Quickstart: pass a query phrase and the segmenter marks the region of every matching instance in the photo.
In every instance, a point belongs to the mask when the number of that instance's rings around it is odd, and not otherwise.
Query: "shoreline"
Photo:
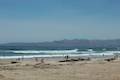
[[[36,54],[38,55],[26,55],[12,56],[0,56],[0,59],[12,59],[23,58],[27,58],[25,59],[30,58],[36,58],[34,57],[39,58],[65,58],[63,57],[68,56],[72,58],[73,57],[84,57],[97,58],[110,57],[111,55],[111,57],[116,56],[114,53],[113,55],[109,54],[107,55],[101,54],[63,54],[59,55],[61,54],[55,55],[40,55]],[[120,56],[120,54],[117,55],[117,56]]]
[[[27,58],[22,56],[17,58],[16,57],[14,58],[3,58],[5,57],[1,58],[0,59],[2,61],[13,61],[20,62],[29,61],[40,62],[42,58],[43,59],[46,61],[53,61],[54,63],[54,61],[58,62],[61,61],[65,61],[66,60],[65,56],[51,57],[38,57],[40,56],[28,57]],[[91,59],[88,61],[94,61],[101,60],[102,61],[106,59],[110,59],[115,57],[115,55],[111,55],[107,56],[106,55],[102,56],[67,56],[69,57],[68,60],[74,60],[78,61],[76,60],[80,61],[82,61],[78,59],[83,59],[83,61],[89,59]],[[119,59],[119,55],[118,57],[115,59]]]

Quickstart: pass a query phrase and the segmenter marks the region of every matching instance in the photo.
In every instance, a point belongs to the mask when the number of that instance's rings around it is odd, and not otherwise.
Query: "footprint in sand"
[[[0,75],[0,79],[6,78],[5,77],[5,76],[1,74]]]
[[[0,74],[0,80],[15,80],[11,78],[6,78],[4,75]]]

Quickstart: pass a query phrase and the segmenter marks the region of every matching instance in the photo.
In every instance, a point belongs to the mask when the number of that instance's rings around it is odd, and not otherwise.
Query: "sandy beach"
[[[0,60],[0,80],[120,80],[120,60],[116,60],[108,62],[106,61],[100,60],[84,61],[66,62],[59,62],[55,60],[50,60],[52,61],[46,60],[45,63],[41,63],[40,61],[37,62],[31,59],[32,60],[27,60],[21,61],[18,63],[16,63],[12,64],[11,61],[13,60]]]

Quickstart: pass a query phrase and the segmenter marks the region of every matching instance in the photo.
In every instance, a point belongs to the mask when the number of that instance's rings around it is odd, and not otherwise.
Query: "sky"
[[[49,41],[67,39],[120,39],[120,0],[0,0],[0,43],[17,42],[38,42]]]

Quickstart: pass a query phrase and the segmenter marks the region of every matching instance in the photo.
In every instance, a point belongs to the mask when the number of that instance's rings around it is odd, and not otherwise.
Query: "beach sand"
[[[49,61],[48,60],[44,63],[36,62],[33,60],[28,60],[20,61],[20,63],[11,64],[10,62],[12,62],[9,60],[0,60],[0,80],[120,80],[120,60],[117,60],[109,62],[100,60],[85,61],[67,62],[59,62],[55,60]]]

